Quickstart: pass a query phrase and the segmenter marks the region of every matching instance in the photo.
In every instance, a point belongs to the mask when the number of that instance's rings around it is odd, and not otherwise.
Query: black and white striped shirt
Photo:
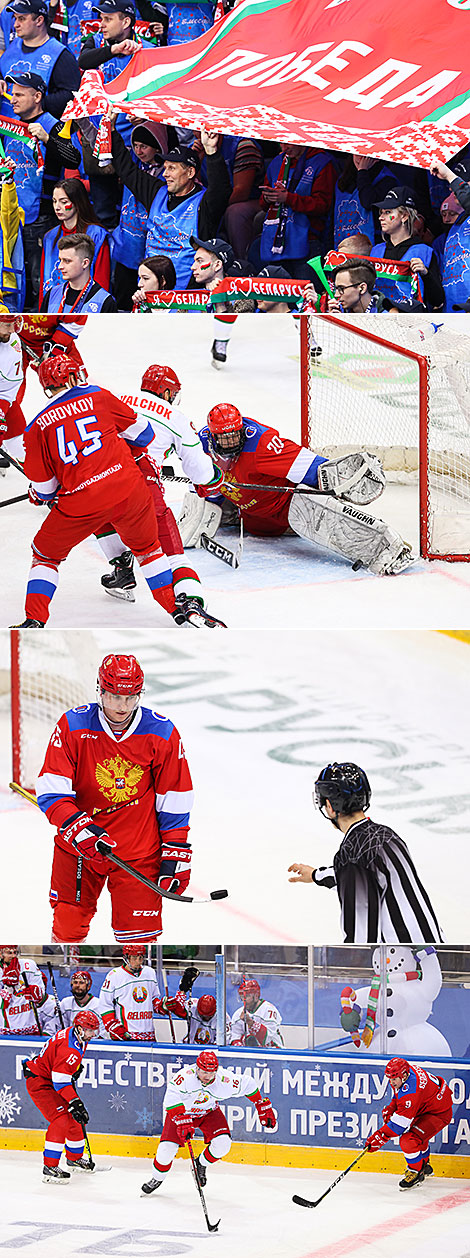
[[[315,883],[331,888],[336,885],[341,906],[341,922],[345,943],[367,943],[388,942],[411,943],[437,943],[445,941],[428,896],[419,878],[406,844],[391,828],[366,818],[353,824],[347,832],[334,858],[333,867],[316,869],[314,875]]]

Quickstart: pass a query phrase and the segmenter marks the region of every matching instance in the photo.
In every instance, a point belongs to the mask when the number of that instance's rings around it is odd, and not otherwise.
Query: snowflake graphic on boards
[[[115,1092],[117,1093],[112,1093],[108,1099],[108,1103],[112,1109],[118,1112],[125,1109],[127,1105],[127,1100],[125,1096],[119,1092]]]
[[[12,1094],[10,1084],[5,1084],[0,1087],[0,1125],[6,1123],[11,1124],[15,1119],[15,1115],[21,1113],[21,1105],[16,1104],[21,1100],[19,1093]]]
[[[142,1111],[137,1111],[136,1116],[136,1123],[137,1127],[141,1128],[145,1131],[151,1130],[154,1125],[154,1118],[152,1112],[145,1107],[144,1107]]]

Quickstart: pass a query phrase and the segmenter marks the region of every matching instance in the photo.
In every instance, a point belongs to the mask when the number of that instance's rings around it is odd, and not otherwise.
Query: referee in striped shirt
[[[371,789],[365,772],[354,763],[331,763],[323,769],[315,783],[314,803],[344,836],[331,866],[315,868],[297,862],[289,867],[290,882],[314,882],[318,885],[337,889],[341,907],[341,922],[345,943],[443,943],[444,939],[428,895],[420,880],[406,844],[390,827],[372,821],[364,814],[370,803]]]

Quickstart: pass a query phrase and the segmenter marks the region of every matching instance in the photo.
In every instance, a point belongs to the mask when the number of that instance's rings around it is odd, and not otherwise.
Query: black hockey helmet
[[[364,770],[352,762],[338,763],[334,762],[326,766],[321,772],[315,783],[314,800],[316,805],[321,811],[327,798],[336,812],[348,815],[361,810],[365,811],[369,806],[371,795],[371,790],[369,782]]]

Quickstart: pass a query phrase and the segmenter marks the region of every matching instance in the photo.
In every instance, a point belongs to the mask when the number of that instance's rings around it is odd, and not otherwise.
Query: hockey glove
[[[41,506],[43,507],[47,505],[45,499],[41,497],[36,491],[31,483],[30,483],[28,487],[28,497],[31,504],[35,506]]]
[[[188,966],[183,973],[180,982],[180,992],[185,994],[191,991],[194,983],[198,977],[200,972],[195,966]]]
[[[19,961],[17,957],[14,957],[8,964],[4,971],[2,978],[2,984],[8,987],[13,988],[19,984],[21,978]]]
[[[164,996],[162,999],[155,1002],[155,1012],[160,1015],[166,1015],[170,1014],[182,1018],[187,1018],[184,996],[183,992],[179,991],[172,997]]]
[[[28,984],[28,987],[22,991],[22,997],[28,999],[31,1005],[39,1005],[43,999],[45,994],[43,988],[36,984]]]
[[[378,1131],[368,1136],[365,1142],[366,1146],[370,1152],[374,1152],[380,1150],[382,1146],[388,1142],[392,1137],[394,1133],[388,1130],[386,1125],[378,1129]]]
[[[98,873],[104,873],[108,871],[108,865],[106,857],[101,854],[97,846],[98,841],[102,840],[111,848],[117,846],[104,829],[94,824],[89,815],[85,812],[76,811],[59,829],[59,836],[86,859],[93,860],[93,869]]]
[[[177,1132],[178,1138],[181,1143],[185,1143],[188,1138],[192,1138],[195,1131],[195,1126],[189,1114],[177,1114],[173,1120]]]
[[[158,877],[158,881],[163,889],[181,895],[186,891],[190,878],[190,870],[192,850],[190,845],[182,841],[173,843],[163,841],[161,851],[161,862]]]
[[[269,1098],[263,1098],[254,1101],[260,1121],[262,1125],[270,1129],[274,1129],[276,1125],[276,1117],[270,1102]]]
[[[219,493],[224,483],[224,472],[217,468],[214,468],[214,474],[209,483],[194,485],[198,496],[203,498],[211,495],[215,493]]]
[[[109,1010],[109,1012],[102,1014],[102,1021],[110,1038],[114,1040],[123,1040],[131,1038],[126,1024],[118,1020],[113,1012]]]
[[[72,1098],[68,1105],[68,1111],[72,1118],[80,1125],[86,1125],[89,1120],[89,1114],[82,1100],[77,1096]]]

